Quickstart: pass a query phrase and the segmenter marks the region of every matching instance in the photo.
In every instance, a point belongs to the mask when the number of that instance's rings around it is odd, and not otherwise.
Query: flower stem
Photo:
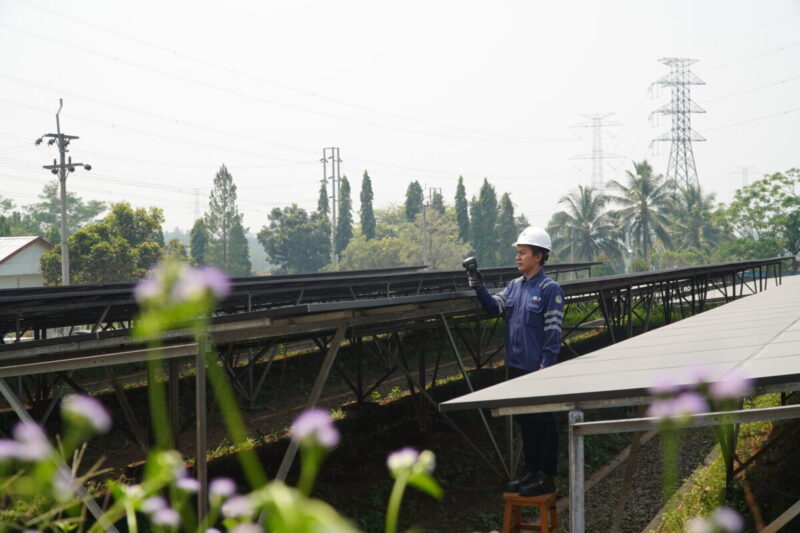
[[[664,501],[665,503],[677,487],[678,471],[678,436],[675,428],[664,428],[661,433],[661,439],[663,462],[662,468],[663,470],[663,477]]]
[[[400,507],[408,478],[408,473],[401,472],[396,479],[390,496],[387,511],[385,530],[386,533],[395,533],[397,532]]]

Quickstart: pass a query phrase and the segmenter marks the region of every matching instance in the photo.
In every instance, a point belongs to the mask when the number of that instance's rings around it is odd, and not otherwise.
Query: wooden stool
[[[540,531],[546,533],[558,532],[558,519],[556,505],[556,492],[539,496],[529,497],[523,497],[517,493],[505,492],[503,498],[505,503],[503,533],[519,533],[523,530]],[[529,523],[523,523],[521,513],[523,507],[539,507],[539,524]]]

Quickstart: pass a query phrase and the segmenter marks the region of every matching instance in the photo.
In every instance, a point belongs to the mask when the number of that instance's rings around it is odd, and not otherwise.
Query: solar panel
[[[441,411],[475,408],[527,407],[532,411],[548,409],[567,409],[576,402],[639,398],[646,395],[658,376],[669,373],[680,384],[689,384],[693,373],[702,365],[710,382],[717,381],[736,368],[759,385],[789,384],[800,381],[800,276],[784,277],[782,285],[736,301],[542,370],[459,397],[440,404]]]

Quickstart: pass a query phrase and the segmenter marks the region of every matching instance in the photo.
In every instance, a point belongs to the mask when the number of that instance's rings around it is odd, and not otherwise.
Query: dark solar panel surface
[[[646,394],[660,374],[669,374],[679,383],[690,383],[694,374],[701,368],[711,382],[720,380],[736,368],[759,385],[785,384],[800,382],[800,276],[784,277],[782,286],[770,286],[767,291],[752,295],[540,371],[445,402],[440,406],[442,410],[511,407],[639,397]]]

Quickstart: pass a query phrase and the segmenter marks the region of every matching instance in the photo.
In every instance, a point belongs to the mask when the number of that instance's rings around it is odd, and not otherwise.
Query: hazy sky
[[[570,127],[582,121],[581,113],[609,112],[622,126],[607,129],[603,148],[623,157],[605,167],[606,178],[619,177],[633,160],[649,159],[658,172],[665,173],[669,144],[651,152],[650,140],[669,129],[669,122],[648,123],[649,112],[668,101],[669,91],[647,92],[651,83],[669,72],[659,57],[690,57],[700,60],[692,69],[707,85],[692,87],[692,98],[708,112],[693,116],[693,127],[709,141],[693,144],[701,184],[725,202],[742,182],[742,167],[751,177],[800,166],[800,1],[544,1],[265,2],[0,0],[0,194],[21,204],[32,203],[51,174],[40,168],[58,155],[54,147],[34,147],[33,139],[54,129],[59,96],[63,98],[62,131],[81,137],[71,145],[73,160],[92,163],[93,171],[70,174],[67,188],[83,197],[164,208],[167,228],[192,226],[198,192],[203,212],[215,172],[224,162],[234,177],[246,226],[257,232],[273,207],[296,203],[308,209],[316,208],[323,146],[339,146],[357,210],[362,172],[367,168],[372,178],[377,208],[402,201],[409,181],[442,189],[446,201],[452,203],[458,176],[463,174],[469,197],[476,194],[485,176],[536,224],[545,225],[564,193],[591,180],[588,160],[576,167],[570,157],[591,151],[590,132]]]

